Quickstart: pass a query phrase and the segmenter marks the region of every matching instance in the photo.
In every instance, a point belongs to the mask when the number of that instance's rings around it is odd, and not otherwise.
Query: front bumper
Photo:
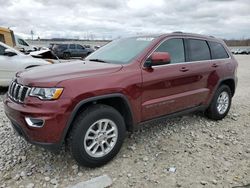
[[[29,138],[25,133],[21,127],[21,126],[16,124],[13,122],[11,122],[11,124],[13,128],[18,134],[18,135],[23,137],[28,142],[34,145],[36,145],[42,147],[51,151],[56,152],[60,150],[62,145],[61,143],[49,143],[37,142],[29,139]]]
[[[13,101],[8,97],[7,93],[4,100],[4,109],[6,115],[10,120],[14,129],[29,142],[33,144],[42,146],[49,149],[54,150],[60,149],[63,142],[63,136],[67,121],[69,117],[70,112],[68,112],[66,107],[69,106],[70,100],[61,99],[54,101],[42,101],[39,99],[31,97],[23,104],[17,103]],[[36,127],[30,127],[26,122],[24,117],[38,118],[44,120],[44,125],[38,128]]]

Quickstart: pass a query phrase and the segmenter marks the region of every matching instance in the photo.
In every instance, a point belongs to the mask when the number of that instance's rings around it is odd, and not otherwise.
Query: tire
[[[67,53],[63,53],[63,58],[65,59],[69,59],[71,57],[70,53],[66,52]]]
[[[228,113],[230,109],[231,105],[232,95],[230,88],[226,85],[221,85],[217,90],[215,93],[213,98],[210,104],[210,105],[206,111],[206,113],[205,113],[207,117],[213,120],[220,120],[224,118]],[[220,97],[222,101],[223,95],[224,97],[225,101],[227,97],[227,106],[224,102],[225,106],[224,107],[220,106],[222,108],[219,108],[219,97]]]
[[[126,129],[124,120],[120,113],[112,107],[105,105],[94,105],[89,107],[79,115],[74,122],[72,130],[71,130],[68,142],[72,155],[77,162],[81,165],[89,167],[97,167],[101,166],[105,164],[115,157],[119,151],[123,143],[125,136]],[[101,125],[102,131],[107,133],[107,134],[98,133],[98,129]],[[112,135],[116,135],[116,137],[109,138],[105,140],[105,136],[110,136]],[[106,149],[106,154],[103,152],[102,148]],[[91,137],[91,140],[87,139],[87,135]],[[106,129],[107,131],[103,131],[106,123]],[[95,135],[90,129],[96,131]],[[109,146],[105,143],[109,143],[110,148]],[[111,131],[109,134],[107,130]],[[96,150],[95,154],[92,153]],[[110,129],[114,129],[112,132]],[[92,139],[96,136],[96,139]],[[90,150],[87,149],[89,146]]]

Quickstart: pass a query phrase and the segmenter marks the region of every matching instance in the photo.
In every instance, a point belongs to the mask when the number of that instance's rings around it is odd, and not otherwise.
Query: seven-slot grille
[[[17,83],[16,81],[13,81],[9,87],[9,89],[8,94],[11,99],[17,102],[23,103],[25,99],[28,95],[31,89],[32,88],[27,87]]]

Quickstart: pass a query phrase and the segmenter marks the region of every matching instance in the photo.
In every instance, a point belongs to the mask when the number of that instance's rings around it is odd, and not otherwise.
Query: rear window
[[[222,44],[215,42],[208,42],[211,50],[212,59],[225,59],[229,57],[228,54]]]
[[[189,49],[189,60],[192,61],[196,61],[209,60],[211,59],[210,55],[210,51],[206,41],[205,40],[193,39],[188,39]]]

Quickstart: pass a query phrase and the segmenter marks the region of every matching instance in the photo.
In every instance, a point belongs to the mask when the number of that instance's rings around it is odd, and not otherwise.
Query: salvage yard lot
[[[193,114],[148,124],[142,127],[132,135],[128,135],[120,152],[115,159],[103,167],[92,169],[77,166],[77,165],[68,152],[63,151],[59,154],[54,154],[41,148],[33,146],[14,134],[9,122],[4,113],[2,101],[4,93],[7,89],[1,89],[0,94],[0,187],[63,187],[76,184],[77,182],[89,180],[94,177],[106,174],[112,178],[113,182],[112,187],[231,187],[250,184],[250,86],[249,82],[250,78],[250,56],[238,55],[236,57],[239,63],[238,74],[238,85],[229,114],[224,120],[215,122],[207,119],[200,114]],[[168,168],[175,167],[176,172],[169,172]]]

